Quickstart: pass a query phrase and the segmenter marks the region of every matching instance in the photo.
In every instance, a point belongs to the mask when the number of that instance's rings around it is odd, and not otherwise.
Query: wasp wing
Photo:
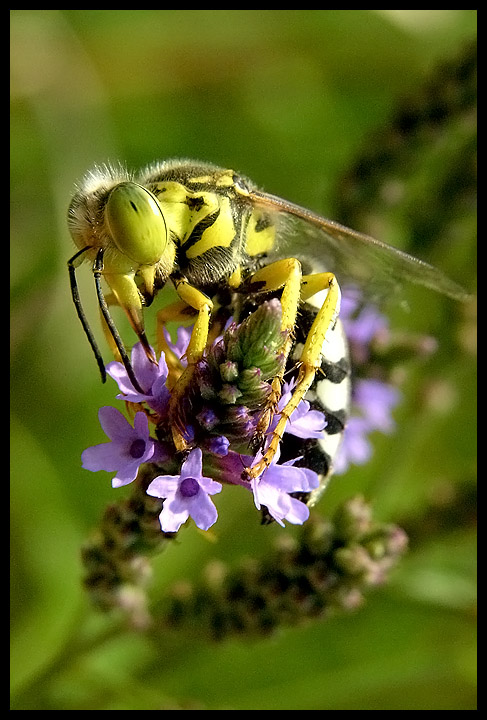
[[[383,243],[367,235],[357,232],[306,209],[275,196],[253,189],[251,196],[255,206],[271,216],[277,227],[277,239],[275,253],[282,257],[296,257],[302,262],[304,273],[324,271],[334,272],[341,285],[354,285],[364,289],[368,298],[385,299],[407,282],[423,286],[458,300],[465,300],[469,297],[466,291],[436,268],[404,252]]]

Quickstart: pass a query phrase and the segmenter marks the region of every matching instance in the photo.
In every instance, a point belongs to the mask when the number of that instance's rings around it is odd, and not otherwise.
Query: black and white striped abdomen
[[[320,478],[320,487],[313,491],[307,499],[307,505],[314,505],[320,498],[333,472],[333,465],[341,443],[349,413],[351,389],[350,364],[347,339],[341,322],[338,318],[333,328],[329,330],[322,347],[321,370],[317,371],[315,378],[305,397],[311,407],[324,413],[327,423],[324,432],[324,438],[303,440],[288,433],[285,434],[281,443],[281,462],[295,457],[303,456],[295,465],[307,467],[317,473]],[[305,340],[320,307],[319,300],[320,292],[301,307],[295,331],[296,335],[294,348],[288,364],[289,369],[298,362]]]

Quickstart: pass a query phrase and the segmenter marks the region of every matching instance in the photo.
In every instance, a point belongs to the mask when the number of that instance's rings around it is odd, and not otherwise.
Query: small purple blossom
[[[369,461],[372,455],[372,447],[368,437],[370,433],[377,430],[386,433],[392,432],[395,426],[391,413],[398,403],[401,396],[399,390],[391,385],[375,379],[358,379],[355,384],[353,390],[353,401],[354,409],[361,415],[352,415],[347,422],[341,445],[334,463],[334,474],[342,474],[348,470],[350,464],[361,465]]]
[[[354,382],[352,392],[352,414],[347,423],[340,448],[334,462],[334,474],[343,474],[351,464],[361,465],[366,463],[372,455],[372,446],[368,438],[369,434],[376,430],[387,433],[392,431],[395,426],[391,413],[400,400],[400,393],[397,388],[381,380],[369,378],[357,378]],[[351,349],[351,354],[356,372],[361,366],[366,367],[370,357],[370,345],[375,339],[388,334],[388,320],[372,305],[362,306],[360,290],[348,288],[342,298],[341,317]]]
[[[382,337],[388,337],[389,327],[388,319],[373,305],[362,305],[361,294],[357,288],[348,288],[343,292],[340,317],[343,324],[349,344],[354,365],[363,365],[367,363],[370,357],[371,347],[372,342]]]
[[[220,436],[212,437],[206,442],[206,446],[210,453],[220,456],[224,456],[228,454],[228,450],[230,445],[229,439],[222,435]]]
[[[367,437],[371,430],[369,423],[364,418],[351,416],[348,420],[339,450],[335,458],[333,468],[334,474],[338,475],[343,474],[347,471],[351,464],[362,465],[368,462],[372,455],[372,445]]]
[[[193,326],[186,327],[184,326],[177,327],[176,343],[172,342],[170,334],[168,330],[164,327],[164,336],[169,348],[178,359],[183,367],[187,367],[187,362],[185,356],[184,356],[190,340]]]
[[[360,292],[352,289],[347,289],[342,296],[340,318],[344,325],[349,342],[364,346],[369,345],[374,338],[388,329],[388,320],[374,305],[368,305],[361,308]]]
[[[150,437],[147,416],[142,412],[135,413],[134,428],[116,408],[105,406],[99,409],[99,417],[100,423],[106,435],[110,438],[110,442],[101,444],[87,448],[82,454],[82,467],[93,472],[101,470],[111,472],[116,471],[116,475],[112,480],[112,487],[117,488],[128,484],[135,480],[140,465],[147,462],[163,461],[167,458],[161,446]]]
[[[217,521],[217,510],[209,496],[221,492],[222,485],[208,477],[202,476],[202,451],[198,448],[192,451],[182,465],[180,476],[162,475],[155,478],[150,484],[147,490],[147,494],[164,499],[163,507],[159,517],[162,532],[177,532],[181,525],[191,516],[198,527],[203,530],[207,530]]]
[[[293,524],[302,524],[309,518],[309,509],[306,504],[295,498],[291,497],[289,493],[296,492],[309,492],[319,486],[319,479],[317,474],[309,469],[293,466],[298,458],[286,462],[281,465],[276,464],[279,457],[279,451],[274,457],[271,464],[260,477],[251,480],[251,489],[253,493],[255,505],[259,510],[263,504],[270,514],[280,525],[284,526],[283,519]],[[261,456],[259,452],[252,464],[258,462]]]
[[[309,402],[302,399],[291,415],[286,426],[285,432],[304,439],[311,439],[309,438],[322,439],[325,437],[324,429],[327,423],[324,414],[317,410],[311,410]],[[296,383],[292,382],[283,384],[283,391],[278,406],[278,412],[282,412],[285,406],[292,396],[292,392]],[[268,431],[273,431],[279,419],[276,415]]]
[[[169,391],[165,385],[168,374],[168,368],[162,352],[157,365],[149,360],[141,343],[137,343],[132,349],[131,361],[134,373],[142,389],[146,391],[143,395],[134,388],[122,363],[114,361],[106,366],[107,373],[117,382],[121,393],[115,397],[129,402],[138,403],[146,402],[150,408],[162,414],[167,407],[169,399]]]
[[[360,379],[356,381],[353,391],[353,399],[356,406],[360,409],[370,425],[371,429],[378,430],[386,433],[390,432],[394,429],[395,425],[391,412],[399,402],[401,395],[398,389],[391,385],[375,379]]]

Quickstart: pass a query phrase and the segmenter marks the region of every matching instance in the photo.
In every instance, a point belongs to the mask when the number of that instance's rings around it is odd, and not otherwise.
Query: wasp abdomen
[[[324,437],[320,439],[303,439],[286,433],[281,444],[281,462],[298,457],[302,458],[295,464],[311,469],[320,476],[320,487],[312,492],[306,500],[309,505],[313,505],[319,500],[333,472],[333,467],[343,436],[349,414],[351,386],[350,374],[351,374],[347,339],[341,322],[337,321],[334,327],[328,334],[322,348],[321,365],[310,388],[305,396],[311,407],[323,413],[327,423],[324,429]],[[290,369],[299,359],[304,341],[318,310],[312,303],[312,299],[302,307],[296,331],[296,343],[289,363]]]

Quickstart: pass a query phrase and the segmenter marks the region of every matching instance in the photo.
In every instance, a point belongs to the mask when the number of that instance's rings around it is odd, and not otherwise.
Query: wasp
[[[339,282],[363,288],[368,297],[387,294],[407,280],[457,299],[465,299],[466,291],[432,266],[375,239],[340,225],[296,204],[258,189],[252,181],[231,170],[189,160],[170,160],[153,164],[134,175],[120,167],[97,167],[85,176],[72,200],[68,212],[68,227],[78,251],[68,262],[72,296],[79,317],[105,381],[103,359],[81,305],[75,271],[84,260],[91,263],[105,335],[116,356],[124,364],[134,387],[140,389],[122,340],[110,313],[111,304],[122,308],[150,360],[156,361],[145,332],[144,307],[150,305],[158,291],[171,281],[179,299],[157,312],[157,337],[163,347],[163,328],[167,322],[187,318],[192,312],[195,321],[186,354],[187,366],[174,384],[171,400],[174,413],[208,344],[212,313],[218,297],[224,291],[235,296],[258,298],[278,293],[282,307],[282,355],[289,360],[295,352],[296,323],[301,315],[310,318],[294,361],[299,369],[293,394],[283,409],[262,460],[248,471],[249,477],[258,477],[272,461],[283,435],[287,421],[307,393],[317,392],[316,377],[319,368],[339,366],[346,357],[346,343],[338,323],[341,293]],[[270,402],[270,415],[281,395],[283,376],[274,378]],[[174,441],[177,450],[185,450],[185,441],[175,422]],[[334,384],[348,386],[348,370]],[[102,288],[102,278],[108,287],[108,294]]]

